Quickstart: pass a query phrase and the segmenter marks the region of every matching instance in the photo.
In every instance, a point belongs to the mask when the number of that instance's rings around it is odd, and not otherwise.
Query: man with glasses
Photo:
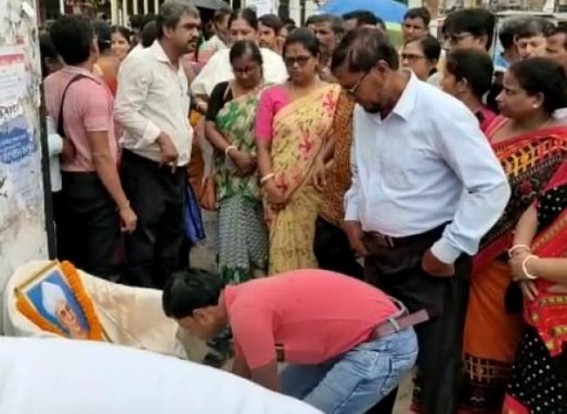
[[[380,34],[373,30],[358,29],[345,36],[334,53],[331,67],[334,75],[358,104],[355,109],[353,123],[352,184],[345,197],[345,227],[352,249],[360,256],[365,258],[364,275],[366,280],[407,305],[411,313],[425,308],[432,320],[416,328],[420,346],[417,384],[420,400],[416,401],[422,414],[452,414],[456,412],[465,314],[467,307],[471,258],[477,251],[480,239],[494,224],[500,216],[511,193],[505,175],[488,142],[481,131],[476,118],[460,101],[419,80],[410,72],[399,70],[399,57],[393,46]],[[385,400],[379,412],[391,412],[395,399],[395,395]]]
[[[495,16],[487,10],[478,8],[470,8],[456,11],[448,15],[443,24],[443,35],[444,41],[443,46],[445,50],[470,49],[484,50],[488,52],[492,44],[495,25]]]
[[[352,118],[354,107],[354,101],[348,91],[343,91],[339,98],[333,124],[333,133],[315,164],[314,173],[314,184],[322,193],[322,205],[316,223],[314,246],[314,252],[320,268],[337,272],[361,279],[363,270],[349,244],[348,238],[342,228],[344,213],[343,198],[351,183],[350,160],[352,137]],[[373,13],[357,11],[343,16],[345,22],[350,21],[362,16],[360,21],[350,26],[354,30],[361,21],[372,22]],[[375,24],[371,27],[363,26],[382,32],[385,37],[387,33]]]
[[[444,40],[443,47],[447,52],[453,50],[472,49],[482,51],[488,53],[492,45],[496,21],[495,16],[487,10],[476,8],[469,8],[456,11],[448,15],[443,26],[443,36]],[[493,111],[497,113],[499,112],[495,97],[502,91],[502,78],[501,73],[497,73],[493,84],[486,98],[486,105]]]

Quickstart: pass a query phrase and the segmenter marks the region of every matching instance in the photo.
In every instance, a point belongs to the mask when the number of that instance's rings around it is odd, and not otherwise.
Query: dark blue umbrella
[[[401,23],[407,10],[406,6],[393,0],[330,0],[319,8],[319,12],[337,15],[342,15],[357,10],[366,10],[372,12],[386,22],[390,22]]]

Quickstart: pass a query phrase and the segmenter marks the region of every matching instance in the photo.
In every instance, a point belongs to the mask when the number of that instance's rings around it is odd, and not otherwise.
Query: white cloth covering
[[[271,391],[226,372],[182,360],[145,351],[97,342],[59,339],[16,338],[0,337],[0,413],[9,414],[189,414],[322,414],[317,410],[302,402]]]
[[[93,276],[79,270],[78,274],[93,303],[97,315],[105,332],[112,343],[143,349],[163,354],[200,361],[207,349],[203,342],[184,332],[182,338],[178,333],[179,328],[175,321],[167,318],[163,312],[161,302],[161,291],[120,285]],[[39,270],[48,265],[49,261],[33,261],[17,268],[5,287],[3,302],[0,311],[0,332],[12,336],[57,337],[57,335],[43,331],[17,310],[14,289],[26,281]]]

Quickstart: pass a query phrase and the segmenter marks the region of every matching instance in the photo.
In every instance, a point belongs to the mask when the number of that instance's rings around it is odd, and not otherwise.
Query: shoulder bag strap
[[[73,77],[68,83],[65,87],[64,91],[63,92],[61,100],[57,126],[57,132],[63,139],[65,136],[63,125],[63,108],[66,94],[70,86],[75,82],[83,78],[88,78],[88,77],[84,75],[78,74]]]

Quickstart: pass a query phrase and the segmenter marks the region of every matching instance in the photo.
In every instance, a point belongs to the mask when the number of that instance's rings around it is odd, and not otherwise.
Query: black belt
[[[393,237],[377,232],[365,232],[364,235],[367,239],[381,247],[393,248],[407,246],[419,241],[437,238],[441,236],[447,224],[446,222],[444,224],[426,232],[420,234],[403,237]]]
[[[166,171],[171,173],[171,166],[162,165],[158,162],[137,154],[127,149],[123,149],[121,157],[122,160],[141,166],[158,171]],[[176,172],[177,171],[185,170],[186,166],[177,166]]]
[[[371,335],[371,340],[381,339],[400,331],[424,322],[430,319],[426,310],[421,310],[410,314],[405,313],[395,318],[390,318],[376,327]]]

